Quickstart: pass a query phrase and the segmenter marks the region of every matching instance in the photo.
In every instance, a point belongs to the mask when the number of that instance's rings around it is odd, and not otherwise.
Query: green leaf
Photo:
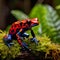
[[[12,10],[11,12],[14,17],[15,15],[15,18],[19,20],[26,19],[29,17],[24,13],[22,11],[16,10]]]
[[[57,8],[55,9],[60,9],[60,5],[59,5],[55,7]]]
[[[45,27],[43,27],[42,26],[43,24],[45,26],[46,25],[45,21],[46,23],[46,17],[47,11],[45,7],[46,6],[40,5],[42,4],[37,4],[37,6],[36,4],[30,13],[29,16],[32,18],[37,17],[39,20],[40,24],[40,28],[38,29],[37,27],[36,30],[34,28],[34,31],[38,31],[41,33],[43,32],[41,30]],[[42,24],[42,25],[41,25],[41,24]],[[39,31],[39,30],[40,30],[40,31]]]
[[[10,24],[9,27],[8,25],[5,31],[8,32],[9,32],[9,30],[11,26]]]
[[[46,7],[48,11],[47,16],[48,22],[48,26],[52,28],[49,30],[53,31],[51,33],[51,38],[53,38],[53,40],[56,40],[54,41],[59,42],[60,39],[59,35],[60,37],[60,20],[59,16],[56,11],[57,10],[54,10],[51,6],[47,5]]]
[[[37,6],[36,4],[30,13],[29,16],[32,18],[37,17],[39,19],[40,25],[39,30],[42,30],[40,31],[39,32],[37,28],[37,31],[41,34],[45,34],[51,38],[52,40],[56,41],[57,39],[60,40],[59,35],[60,37],[60,21],[59,17],[57,13],[51,6],[47,5],[37,4]],[[35,29],[35,31],[36,31],[36,30]]]

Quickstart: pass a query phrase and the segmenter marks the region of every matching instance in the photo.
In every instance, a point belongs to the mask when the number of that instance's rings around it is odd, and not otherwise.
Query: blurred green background
[[[4,29],[8,26],[7,25],[11,24],[12,23],[17,20],[11,13],[12,10],[19,10],[23,12],[28,15],[29,15],[33,7],[37,4],[41,4],[45,5],[45,4],[49,5],[54,9],[56,10],[59,15],[60,15],[60,10],[59,12],[60,8],[60,5],[59,7],[60,1],[60,0],[0,0],[0,29]],[[3,27],[4,28],[2,28],[2,27]]]

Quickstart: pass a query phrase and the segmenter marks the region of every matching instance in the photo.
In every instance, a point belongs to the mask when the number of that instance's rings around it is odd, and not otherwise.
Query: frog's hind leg
[[[21,37],[17,34],[16,33],[17,40],[20,45],[24,51],[24,49],[29,49],[26,43],[24,41],[23,43]]]
[[[12,42],[12,35],[10,34],[6,35],[3,37],[3,39],[4,41],[7,46],[9,47],[14,43],[10,43]]]

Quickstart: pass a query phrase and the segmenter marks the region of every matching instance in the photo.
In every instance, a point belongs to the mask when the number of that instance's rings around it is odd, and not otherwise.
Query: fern
[[[59,17],[57,13],[51,6],[47,5],[44,5],[39,4],[35,5],[35,6],[32,10],[29,15],[31,18],[37,17],[39,20],[40,24],[39,31],[37,31],[41,34],[45,34],[50,37],[52,37],[50,38],[56,42],[56,40],[60,39],[59,34],[60,36],[60,21]],[[40,31],[41,31],[41,32],[40,33]]]
[[[57,13],[51,6],[46,6],[47,9],[48,10],[48,13],[47,13],[48,24],[50,27],[52,27],[51,30],[53,29],[53,32],[51,33],[53,35],[51,36],[54,40],[58,40],[58,42],[60,42],[59,40],[60,40],[60,19]],[[53,28],[54,28],[54,29]],[[57,41],[56,42],[57,42]]]

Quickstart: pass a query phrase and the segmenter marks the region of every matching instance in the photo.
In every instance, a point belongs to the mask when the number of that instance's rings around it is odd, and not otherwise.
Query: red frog
[[[9,34],[5,36],[4,35],[4,40],[8,46],[9,47],[10,47],[12,43],[11,43],[14,38],[16,38],[21,47],[26,48],[28,48],[27,44],[23,42],[22,41],[22,37],[24,37],[28,38],[29,36],[29,34],[25,33],[28,29],[29,30],[31,31],[32,38],[33,36],[32,41],[35,41],[36,45],[38,43],[34,33],[32,29],[32,27],[39,25],[38,18],[34,18],[32,19],[27,19],[20,21],[14,22],[11,26],[9,32]]]

